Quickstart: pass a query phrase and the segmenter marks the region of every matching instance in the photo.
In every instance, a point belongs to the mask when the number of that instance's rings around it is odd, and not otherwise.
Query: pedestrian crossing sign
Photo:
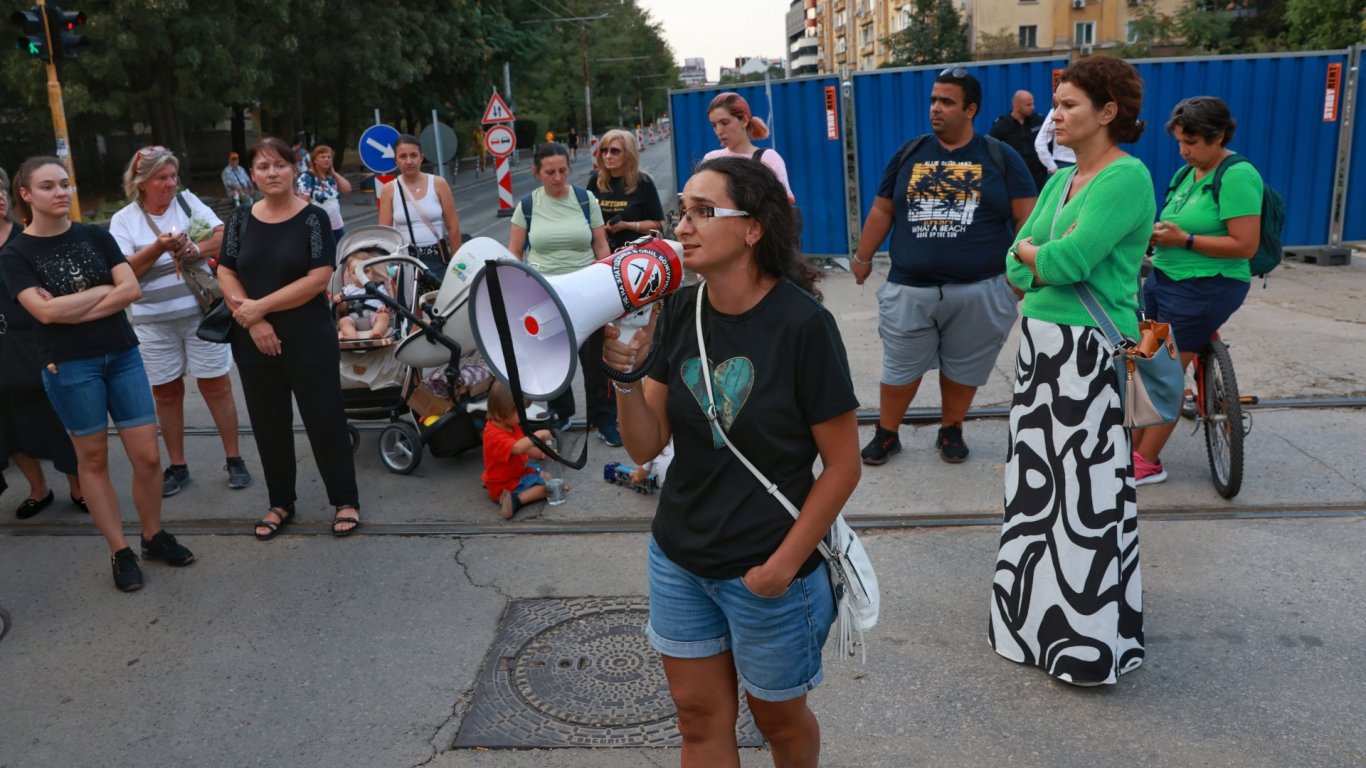
[[[481,122],[485,124],[511,122],[515,120],[513,115],[506,103],[496,91],[493,92],[483,115]]]

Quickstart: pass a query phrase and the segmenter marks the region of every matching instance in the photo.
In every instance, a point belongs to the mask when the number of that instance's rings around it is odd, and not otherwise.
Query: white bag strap
[[[740,452],[732,442],[718,418],[712,384],[712,372],[706,350],[702,325],[702,308],[704,301],[705,280],[698,285],[695,313],[695,326],[703,379],[707,396],[707,405],[704,412],[708,420],[721,436],[725,444],[742,464],[748,469],[764,488],[766,492],[778,500],[794,519],[799,519],[800,512],[780,490],[776,484],[772,482]],[[818,545],[818,550],[827,561],[835,557],[835,553],[831,551],[823,538]]]

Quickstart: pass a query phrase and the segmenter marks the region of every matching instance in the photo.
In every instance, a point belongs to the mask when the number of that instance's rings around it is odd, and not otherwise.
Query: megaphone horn
[[[676,291],[683,281],[682,245],[657,238],[634,244],[572,273],[547,278],[532,266],[510,259],[489,261],[471,285],[470,317],[474,338],[484,358],[499,379],[508,384],[508,367],[489,292],[489,273],[496,270],[523,395],[535,400],[551,400],[569,388],[577,367],[577,351],[595,331],[624,314],[640,310]]]

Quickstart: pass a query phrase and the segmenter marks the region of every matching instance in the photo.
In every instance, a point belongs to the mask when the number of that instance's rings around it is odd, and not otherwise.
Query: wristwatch
[[[1188,234],[1185,243],[1185,249],[1189,250],[1193,250],[1193,246],[1195,235],[1193,234]]]

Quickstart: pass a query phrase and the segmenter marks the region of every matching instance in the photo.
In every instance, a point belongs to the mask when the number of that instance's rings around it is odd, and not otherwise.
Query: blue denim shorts
[[[1174,281],[1159,269],[1154,269],[1143,286],[1145,309],[1148,318],[1171,324],[1175,343],[1180,352],[1200,353],[1219,329],[1242,304],[1249,291],[1251,283],[1221,276],[1199,277]]]
[[[532,463],[528,463],[527,468],[529,471],[523,474],[513,492],[518,495],[539,485],[545,485],[545,481],[540,472],[539,465]]]
[[[111,416],[116,428],[123,429],[156,423],[156,413],[149,383],[138,348],[131,347],[123,351],[57,363],[55,374],[49,369],[42,370],[42,380],[49,399],[69,434],[76,437],[92,435],[107,430]]]
[[[795,579],[784,594],[770,598],[757,596],[745,586],[742,579],[717,580],[698,577],[669,560],[652,538],[649,547],[649,620],[645,632],[653,647],[662,655],[686,659],[710,657],[731,650],[743,689],[759,700],[779,702],[797,698],[814,689],[823,680],[822,649],[835,616],[833,595],[824,563],[806,577]]]

